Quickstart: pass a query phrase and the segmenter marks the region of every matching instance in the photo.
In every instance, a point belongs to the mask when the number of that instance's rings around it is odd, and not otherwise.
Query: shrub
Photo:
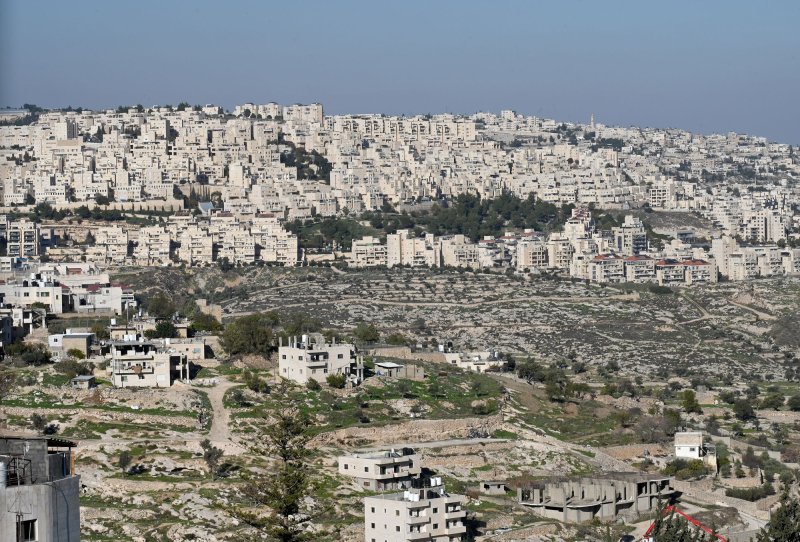
[[[703,461],[697,459],[693,460],[689,460],[677,458],[668,463],[662,471],[664,475],[674,476],[681,480],[700,477],[709,474],[709,470]]]
[[[345,375],[341,374],[330,374],[326,380],[328,385],[333,388],[342,389],[345,387],[346,381]]]
[[[75,348],[67,350],[67,354],[68,356],[76,360],[82,360],[86,357],[84,353],[80,350],[76,348]]]
[[[765,482],[763,485],[751,488],[729,488],[725,491],[726,496],[737,498],[749,501],[756,501],[775,494],[775,491],[773,487],[769,482]]]
[[[322,388],[318,381],[312,378],[311,378],[307,381],[306,386],[306,388],[311,391],[318,391]]]
[[[64,375],[70,379],[80,375],[91,375],[93,371],[91,364],[82,363],[74,359],[67,359],[55,364],[55,370]]]

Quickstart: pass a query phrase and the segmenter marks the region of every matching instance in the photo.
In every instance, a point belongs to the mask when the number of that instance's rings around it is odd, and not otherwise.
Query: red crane
[[[668,514],[675,513],[686,519],[691,524],[716,538],[721,542],[728,542],[728,540],[722,536],[716,533],[711,529],[707,527],[694,518],[683,512],[674,505],[671,505],[664,508],[662,512],[662,516],[666,516]],[[641,542],[658,542],[651,535],[656,525],[655,520],[648,529],[645,534]]]

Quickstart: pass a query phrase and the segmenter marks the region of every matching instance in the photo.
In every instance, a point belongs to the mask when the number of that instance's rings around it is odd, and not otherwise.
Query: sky
[[[668,2],[635,0],[424,0],[216,1],[0,0],[0,107],[33,103],[41,106],[102,108],[133,104],[213,103],[229,108],[243,102],[323,103],[326,113],[469,113],[507,109],[562,121],[588,122],[592,113],[603,124],[682,128],[703,133],[736,131],[800,145],[800,0],[672,0]]]

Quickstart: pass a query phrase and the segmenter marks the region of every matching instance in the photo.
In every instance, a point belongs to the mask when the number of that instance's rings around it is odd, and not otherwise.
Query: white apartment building
[[[344,375],[351,384],[358,384],[363,380],[364,374],[363,362],[359,359],[355,346],[351,344],[326,343],[320,334],[303,335],[298,342],[297,337],[292,337],[288,345],[280,344],[278,352],[279,365],[278,373],[281,377],[304,385],[309,379],[313,379],[320,383],[325,383],[328,376],[335,374]]]
[[[353,240],[351,251],[351,259],[355,267],[362,267],[387,266],[387,245],[381,243],[380,239],[370,236],[357,240]]]
[[[26,219],[7,222],[6,227],[7,255],[11,257],[34,257],[40,255],[40,245],[41,235],[39,225]]]
[[[148,387],[152,388],[169,387],[177,380],[189,381],[189,363],[185,353],[170,348],[168,341],[165,347],[161,348],[155,343],[140,340],[132,335],[128,340],[110,342],[110,361],[108,369],[114,386],[122,388],[127,387]]]
[[[410,489],[403,492],[369,497],[364,498],[365,534],[365,542],[460,542],[466,538],[465,511],[462,505],[467,501],[465,496],[446,493],[440,477],[427,480],[415,480]]]
[[[622,226],[612,228],[612,234],[614,238],[614,247],[616,252],[620,254],[629,256],[638,254],[647,250],[647,240],[645,227],[639,219],[631,215],[626,215]]]
[[[441,262],[441,246],[433,234],[427,234],[423,237],[413,237],[413,233],[409,230],[399,230],[394,234],[387,235],[387,264],[389,268],[398,265],[405,265],[415,267],[439,267]]]
[[[137,265],[148,266],[159,266],[170,264],[171,245],[171,241],[169,233],[166,229],[160,226],[150,226],[141,228],[138,233],[138,238],[133,253],[134,259]]]
[[[548,267],[548,248],[546,243],[541,239],[521,240],[517,245],[516,252],[516,267],[519,270],[532,269],[544,269]]]
[[[375,491],[381,491],[393,489],[406,489],[411,487],[411,480],[419,476],[422,470],[420,464],[420,457],[410,448],[402,448],[397,450],[393,449],[388,451],[365,453],[356,453],[338,457],[338,471],[340,475],[352,477],[359,486],[366,490]]]

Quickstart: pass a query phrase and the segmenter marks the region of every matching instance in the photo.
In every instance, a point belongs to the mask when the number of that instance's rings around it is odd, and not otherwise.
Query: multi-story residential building
[[[34,257],[40,255],[40,228],[38,224],[25,219],[21,219],[16,221],[9,221],[6,226],[7,255],[11,257]]]
[[[625,281],[637,283],[652,282],[655,280],[655,259],[641,255],[633,255],[624,258],[625,274]]]
[[[451,267],[463,267],[477,269],[492,267],[493,263],[492,252],[488,245],[482,244],[477,244],[469,242],[464,235],[459,234],[448,238],[443,239],[439,242],[441,253],[441,265]]]
[[[547,259],[549,268],[558,269],[569,269],[571,264],[575,249],[571,241],[562,235],[558,234],[552,234],[546,243],[548,255]]]
[[[340,475],[352,477],[359,486],[367,490],[379,491],[410,488],[412,479],[418,477],[422,471],[418,454],[411,448],[402,448],[398,450],[393,449],[389,451],[368,453],[359,453],[346,455],[338,457],[338,471]]]
[[[368,236],[358,240],[352,240],[351,256],[354,267],[362,267],[387,266],[387,246],[378,239],[372,236]]]
[[[35,306],[44,306],[49,314],[60,314],[71,310],[71,300],[69,289],[47,277],[35,275],[31,278],[0,285],[0,296],[5,303],[20,307],[29,309]]]
[[[326,343],[323,337],[319,334],[303,335],[299,341],[296,336],[291,338],[289,344],[285,346],[281,343],[278,350],[279,366],[278,374],[283,378],[304,384],[311,378],[323,384],[329,375],[337,374],[344,375],[350,383],[356,384],[362,381],[364,376],[363,362],[359,359],[355,346],[351,344]]]
[[[97,229],[93,246],[87,248],[87,259],[92,262],[116,265],[124,265],[128,259],[130,240],[129,234],[127,230],[120,226],[104,226]]]
[[[447,493],[440,478],[435,478],[413,480],[411,488],[402,492],[368,497],[364,498],[365,542],[460,542],[466,539],[465,511],[463,507],[467,497]]]
[[[196,225],[192,225],[179,232],[178,237],[178,241],[179,245],[178,254],[179,259],[191,265],[206,264],[211,264],[214,259],[214,247],[213,240],[208,231]]]
[[[521,240],[517,245],[516,252],[516,269],[521,270],[544,269],[548,267],[548,248],[545,242],[540,239]]]
[[[441,251],[440,242],[431,234],[427,234],[423,237],[414,237],[410,230],[399,230],[394,234],[387,235],[387,266],[392,267],[398,265],[405,265],[415,267],[438,267],[441,262]]]
[[[78,542],[80,538],[80,477],[75,471],[74,442],[60,438],[44,437],[22,437],[0,436],[0,542],[36,541],[41,542]]]
[[[159,266],[170,264],[171,248],[171,239],[168,231],[162,227],[158,226],[150,226],[141,228],[138,233],[138,238],[133,253],[134,259],[137,265],[150,266]]]
[[[626,215],[622,226],[612,228],[612,234],[614,238],[614,246],[617,253],[625,255],[636,255],[647,250],[647,240],[645,227],[639,219],[631,215]]]
[[[189,381],[189,364],[186,354],[171,348],[168,342],[162,347],[153,342],[144,341],[134,336],[130,336],[122,341],[112,341],[107,343],[110,349],[111,360],[109,366],[110,376],[115,387],[148,387],[152,388],[169,387],[177,380]]]
[[[612,253],[610,254],[601,254],[596,256],[588,262],[587,272],[591,281],[603,283],[612,283],[623,282],[626,280],[625,267],[625,259],[621,256]]]

